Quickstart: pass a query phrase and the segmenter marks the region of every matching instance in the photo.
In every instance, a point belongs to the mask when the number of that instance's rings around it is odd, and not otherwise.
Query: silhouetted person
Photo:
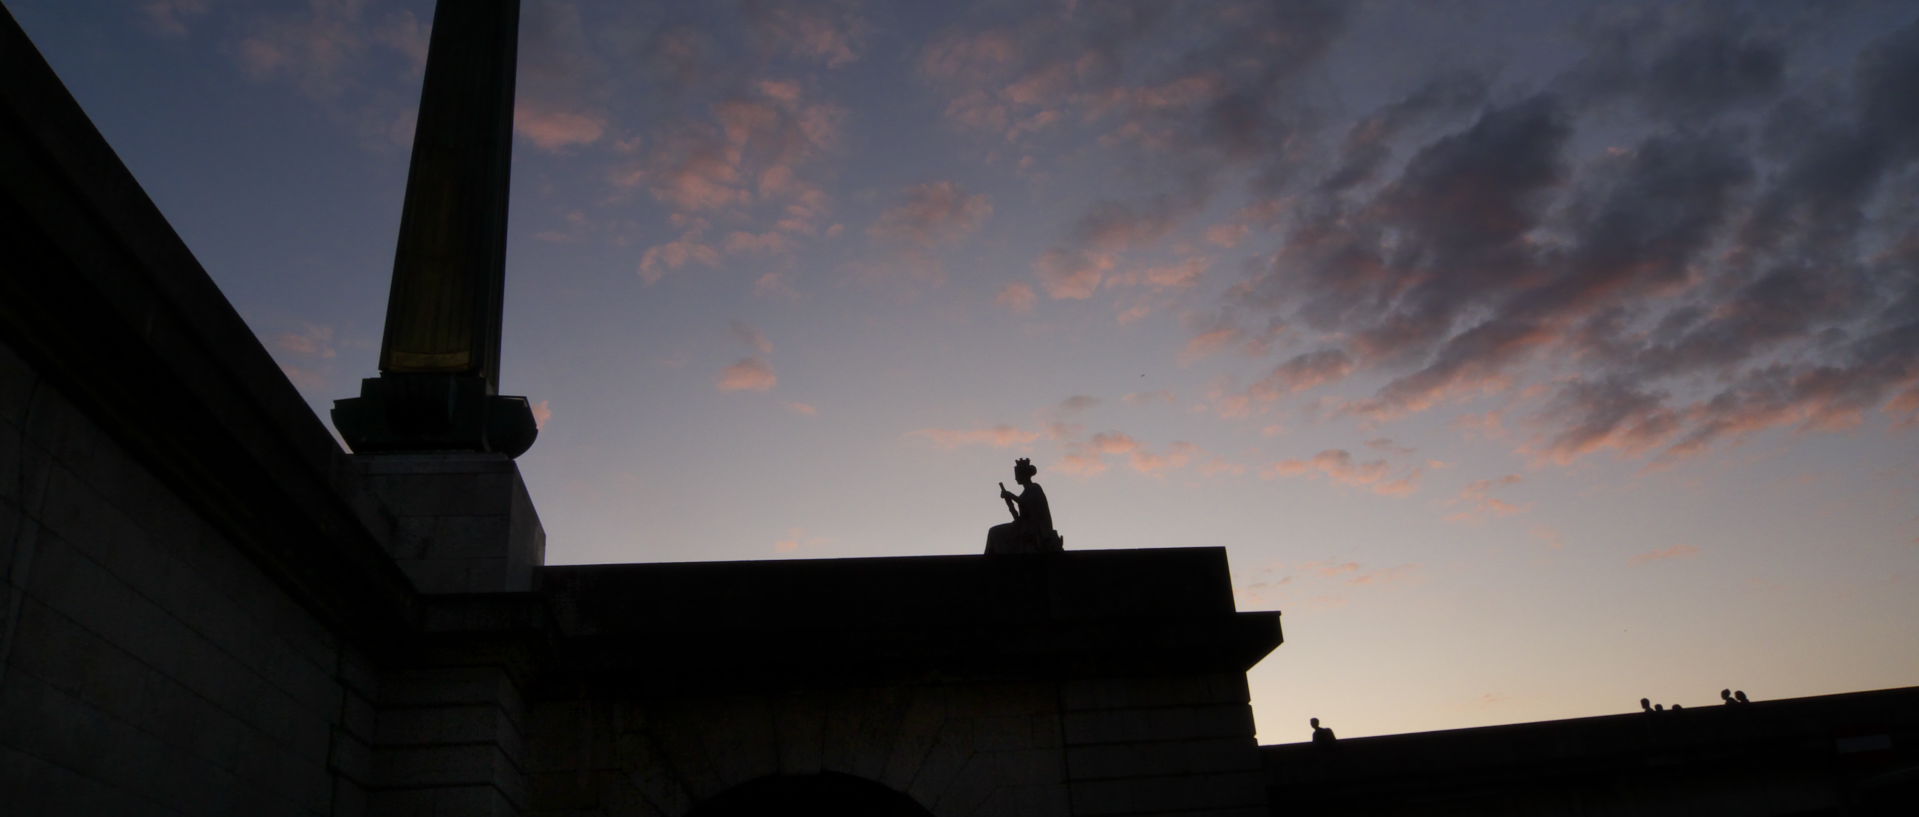
[[[1750,704],[1751,702],[1743,690],[1738,690],[1733,693],[1738,703],[1743,704]]]
[[[1333,731],[1329,728],[1321,726],[1318,718],[1314,717],[1309,720],[1312,727],[1312,741],[1315,746],[1328,747],[1334,745],[1337,739]]]
[[[1736,705],[1738,702],[1733,697],[1730,689],[1722,689],[1719,695],[1723,705]]]
[[[986,553],[990,555],[1020,553],[1056,552],[1062,549],[1060,539],[1054,529],[1047,498],[1041,486],[1032,480],[1038,469],[1026,458],[1016,460],[1014,475],[1016,482],[1024,487],[1021,494],[1015,496],[1000,483],[1000,495],[1014,521],[992,527],[988,533]]]
[[[1666,711],[1663,704],[1654,704],[1654,712],[1659,713]]]
[[[1639,702],[1643,712],[1649,713],[1653,712],[1653,707],[1648,698],[1641,698]]]
[[[1683,709],[1683,705],[1676,703],[1671,709],[1676,712],[1676,711],[1680,711]]]

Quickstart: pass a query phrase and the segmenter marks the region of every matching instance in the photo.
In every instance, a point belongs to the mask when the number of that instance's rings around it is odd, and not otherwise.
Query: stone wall
[[[927,684],[644,700],[589,698],[540,702],[533,707],[529,739],[532,798],[529,815],[679,816],[728,790],[768,776],[835,772],[873,781],[908,796],[935,815],[1012,814],[1043,816],[1070,814],[1056,684],[1032,683]]]
[[[1269,813],[1244,672],[1187,676],[1091,679],[1066,682],[1062,687],[1065,751],[1075,815],[1124,815],[1207,809],[1204,813],[1250,817]]]
[[[531,815],[679,817],[736,788],[775,775],[845,774],[899,791],[936,817],[1184,814],[1257,816],[1268,814],[1243,673],[1039,682],[928,683],[697,697],[626,699],[595,695],[533,704],[528,737]]]
[[[348,815],[361,813],[369,770],[363,745],[372,739],[374,681],[366,660],[258,568],[235,544],[5,346],[0,346],[0,561],[5,571],[5,622],[0,634],[0,783],[8,814],[257,814]]]

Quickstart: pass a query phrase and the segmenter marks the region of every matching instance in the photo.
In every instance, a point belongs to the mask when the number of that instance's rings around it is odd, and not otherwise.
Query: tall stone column
[[[514,458],[529,448],[538,432],[525,397],[497,395],[498,388],[518,12],[518,0],[474,0],[439,4],[435,13],[389,299],[378,377],[364,380],[360,397],[336,401],[332,414],[336,426],[355,453],[451,451],[495,453]]]

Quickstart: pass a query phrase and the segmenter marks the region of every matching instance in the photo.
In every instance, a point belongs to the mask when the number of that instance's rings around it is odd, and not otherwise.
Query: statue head
[[[1024,485],[1029,483],[1031,479],[1037,472],[1037,468],[1031,464],[1030,459],[1025,458],[1021,458],[1016,460],[1014,471],[1014,476],[1017,483]]]

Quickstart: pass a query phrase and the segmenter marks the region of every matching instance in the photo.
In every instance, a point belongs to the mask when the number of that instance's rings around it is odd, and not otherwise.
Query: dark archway
[[[687,817],[757,817],[761,815],[799,814],[831,814],[846,817],[932,817],[930,812],[906,795],[869,780],[840,773],[825,772],[811,775],[783,775],[763,777],[731,788],[698,805]]]

